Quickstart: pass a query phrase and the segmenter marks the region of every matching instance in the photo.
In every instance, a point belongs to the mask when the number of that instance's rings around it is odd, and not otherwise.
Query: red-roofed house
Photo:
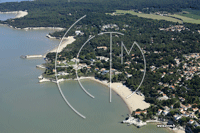
[[[169,87],[172,89],[175,89],[175,87],[173,86]]]
[[[193,124],[194,122],[194,120],[190,119],[189,122],[189,124]]]
[[[190,103],[189,105],[188,103],[187,108],[191,108],[192,107]]]
[[[140,115],[142,113],[140,112],[135,112],[135,115]]]
[[[147,110],[143,111],[142,112],[142,113],[147,114]]]
[[[199,110],[196,106],[196,108],[192,108],[194,112],[198,111]]]
[[[159,109],[158,110],[158,115],[160,115],[161,114],[163,110]]]

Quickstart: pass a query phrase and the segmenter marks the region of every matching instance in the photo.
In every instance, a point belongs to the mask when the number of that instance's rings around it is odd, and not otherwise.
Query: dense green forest
[[[23,18],[17,19],[14,21],[9,20],[2,22],[13,26],[22,28],[27,27],[49,26],[60,27],[67,27],[73,23],[77,19],[86,14],[87,16],[102,14],[100,15],[105,15],[105,13],[113,12],[118,9],[126,10],[135,9],[148,13],[158,11],[165,11],[173,13],[174,12],[178,12],[185,8],[200,9],[200,1],[196,0],[176,0],[178,1],[170,0],[166,1],[166,0],[125,0],[126,1],[118,0],[71,0],[69,3],[68,0],[39,0],[35,1],[26,1],[18,2],[0,3],[0,11],[9,11],[24,10],[28,10],[29,14]]]
[[[69,60],[75,57],[84,41],[85,42],[89,35],[95,35],[101,31],[100,25],[114,23],[119,26],[119,32],[125,33],[125,38],[113,38],[113,54],[118,55],[120,54],[120,47],[115,44],[120,44],[120,40],[123,40],[127,48],[131,48],[132,42],[136,41],[146,51],[151,52],[145,54],[146,58],[147,66],[147,74],[144,82],[141,89],[147,98],[152,96],[155,92],[152,90],[152,86],[157,86],[156,89],[161,89],[158,85],[159,82],[163,82],[173,84],[177,79],[176,77],[178,68],[160,69],[155,73],[150,71],[150,66],[162,67],[162,65],[175,64],[174,58],[176,57],[183,60],[183,54],[196,53],[200,51],[199,43],[200,39],[199,33],[197,31],[200,27],[200,25],[188,24],[183,25],[191,30],[189,31],[184,31],[180,32],[176,31],[175,32],[167,31],[160,31],[159,28],[162,27],[168,28],[171,25],[176,25],[176,23],[169,22],[165,21],[160,21],[142,18],[139,18],[128,14],[120,17],[106,15],[105,17],[100,17],[103,23],[100,24],[98,18],[97,20],[93,19],[92,24],[88,22],[92,18],[86,18],[88,25],[82,25],[84,26],[78,30],[84,31],[84,35],[76,37],[77,40],[71,45],[70,45],[61,53],[62,57],[58,59],[63,61],[65,56]],[[97,56],[102,56],[109,57],[109,49],[106,51],[94,51],[95,47],[103,45],[109,47],[109,43],[105,40],[109,40],[108,36],[102,36],[90,41],[90,45],[85,48],[81,53],[82,59],[88,59],[94,58],[93,53]],[[142,77],[141,73],[134,71],[130,69],[126,69],[127,72],[132,73],[133,76],[126,81],[125,84],[134,90],[136,89]],[[113,57],[113,68],[120,70],[124,70],[124,65],[119,64],[120,60],[119,57]],[[176,74],[160,79],[162,72],[168,72],[172,71]],[[194,96],[200,95],[199,91],[193,89],[187,92]],[[55,58],[55,53],[51,53],[46,56],[53,62]],[[98,64],[95,64],[100,68],[109,68],[109,64],[104,62],[102,66]],[[131,68],[137,68],[139,69],[143,67],[137,67],[133,61]],[[115,79],[115,81],[121,81],[125,80],[123,75],[121,78]],[[185,90],[184,88],[179,88],[179,93],[176,94],[182,96],[182,89]],[[135,61],[140,62],[144,62],[140,59],[135,59]],[[125,60],[130,60],[130,57],[126,57],[124,54]],[[158,54],[154,53],[154,51],[159,51],[162,53]],[[125,24],[130,26],[128,28],[124,28]],[[132,53],[139,53],[138,49]],[[151,38],[153,38],[153,44],[151,44]],[[172,92],[167,92],[167,88],[165,93],[169,94]],[[103,76],[102,79],[109,79]],[[73,32],[69,35],[74,35],[74,30]],[[141,53],[137,55],[141,58]],[[174,40],[170,39],[172,38],[177,38]],[[85,63],[89,64],[89,63],[85,60]],[[86,29],[85,27],[91,27]],[[156,98],[152,98],[155,100]]]
[[[159,82],[166,83],[170,85],[176,84],[182,73],[184,63],[188,63],[192,60],[187,61],[183,55],[193,53],[199,53],[200,49],[199,45],[200,37],[198,30],[200,29],[200,25],[192,24],[184,24],[185,30],[179,31],[170,31],[160,30],[160,28],[168,28],[179,24],[176,23],[142,18],[128,14],[123,15],[119,17],[115,16],[98,14],[93,14],[76,25],[69,34],[75,36],[74,30],[81,30],[84,34],[75,37],[76,41],[72,44],[68,46],[59,54],[58,60],[61,61],[65,60],[69,61],[78,55],[77,54],[80,48],[90,35],[96,35],[102,31],[102,26],[109,24],[116,24],[119,28],[107,29],[105,31],[116,31],[124,33],[124,37],[119,36],[119,37],[113,35],[113,51],[112,68],[118,70],[123,73],[112,76],[112,81],[117,82],[121,81],[125,85],[134,91],[138,86],[141,81],[143,74],[140,70],[144,68],[143,63],[142,56],[138,48],[134,48],[130,55],[134,54],[134,56],[139,58],[133,58],[124,53],[124,62],[131,62],[128,68],[124,68],[128,65],[120,63],[120,43],[121,39],[129,50],[133,42],[136,41],[146,53],[145,54],[147,65],[147,72],[143,83],[139,90],[145,95],[145,102],[151,103],[151,107],[147,109],[148,114],[141,117],[143,121],[152,118],[157,114],[158,109],[164,109],[164,106],[169,106],[174,105],[174,109],[170,111],[170,115],[166,116],[158,116],[163,118],[173,120],[177,124],[179,123],[173,119],[173,115],[180,113],[178,109],[180,105],[179,97],[186,98],[181,104],[187,105],[197,103],[194,107],[200,108],[200,101],[199,97],[200,93],[200,78],[196,75],[190,80],[186,80],[183,76],[178,86],[173,89],[159,85]],[[91,59],[96,59],[96,56],[100,56],[109,57],[110,46],[109,41],[109,35],[98,36],[87,44],[81,52],[79,58],[81,63],[85,63],[91,67],[90,72],[86,67],[78,71],[78,76],[94,76],[102,80],[109,80],[109,73],[103,75],[95,70],[96,66],[100,71],[103,67],[108,71],[110,66],[109,62],[103,61],[96,61],[91,66]],[[48,53],[47,58],[50,63],[47,63],[48,68],[44,74],[48,75],[52,75],[56,74],[52,71],[55,67],[55,53]],[[63,71],[71,73],[70,75],[63,78],[76,78],[74,67],[69,67],[67,68],[58,68],[57,72]],[[162,95],[157,92],[161,91],[169,97],[171,97],[167,100],[158,100]],[[107,46],[108,50],[96,50],[97,46]],[[179,58],[181,63],[179,66],[175,66],[175,58]],[[61,38],[65,31],[52,34]],[[189,119],[185,120],[184,119],[178,124],[185,125]],[[126,73],[127,72],[133,76],[127,78]],[[161,79],[162,73],[167,73],[165,77]],[[154,71],[151,70],[151,66],[158,68]],[[168,65],[168,68],[161,68],[165,65]],[[192,131],[198,130],[198,128],[193,129],[191,126]],[[140,116],[134,116],[134,111],[132,115],[136,118]],[[197,61],[193,60],[196,64],[199,60]],[[171,72],[174,74],[169,74]],[[172,96],[173,93],[175,97]]]

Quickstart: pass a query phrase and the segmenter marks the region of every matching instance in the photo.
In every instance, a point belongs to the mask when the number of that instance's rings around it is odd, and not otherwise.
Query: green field
[[[195,19],[184,16],[179,15],[177,14],[173,14],[175,15],[170,15],[170,16],[182,19],[183,21],[184,22],[189,23],[200,24],[200,19]]]
[[[137,15],[135,16],[146,18],[160,20],[164,20],[173,22],[177,22],[182,23],[182,21],[180,20],[179,19],[181,19],[183,20],[183,22],[198,24],[200,24],[200,19],[198,19],[190,18],[188,15],[188,17],[176,14],[167,16],[163,16],[151,14],[139,13],[133,11],[127,10],[115,10],[117,11],[113,14],[110,15],[120,15],[128,13],[128,14]],[[197,18],[197,16],[200,17],[200,16],[196,15],[195,17]],[[195,15],[193,14],[187,14],[190,15]],[[178,19],[177,20],[176,18],[178,18],[180,18]],[[174,18],[171,17],[176,17]]]
[[[117,15],[129,13],[129,14],[136,15],[139,17],[148,18],[150,19],[163,20],[174,22],[177,22],[182,23],[182,21],[177,19],[165,16],[163,16],[151,14],[138,13],[133,11],[123,10],[116,10],[115,14]]]
[[[188,13],[186,14],[179,14],[179,15],[187,17],[194,19],[200,19],[200,16],[195,14]]]
[[[186,9],[185,9],[180,13],[179,14],[179,15],[191,18],[196,19],[200,19],[200,10]]]

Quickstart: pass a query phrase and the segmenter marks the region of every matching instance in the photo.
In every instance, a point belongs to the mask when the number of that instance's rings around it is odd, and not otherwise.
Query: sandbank
[[[69,37],[65,37],[60,45],[61,46],[58,46],[52,50],[48,52],[50,52],[50,53],[54,52],[58,52],[59,53],[66,47],[68,46],[66,45],[73,43],[76,39],[75,40],[74,36],[67,36]]]

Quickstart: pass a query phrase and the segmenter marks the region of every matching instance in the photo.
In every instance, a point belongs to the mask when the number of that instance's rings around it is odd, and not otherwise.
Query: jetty
[[[49,82],[58,83],[65,81],[70,80],[72,79],[65,79],[61,78],[63,79],[57,79],[59,80],[45,78],[41,75],[39,77],[38,75],[39,83],[45,82]]]
[[[123,120],[123,123],[127,123],[129,125],[134,125],[138,127],[141,127],[148,124],[146,122],[142,122],[142,120],[129,116],[129,117],[127,120]]]
[[[46,82],[50,82],[51,80],[43,77],[41,74],[39,77],[38,75],[39,83]]]
[[[25,59],[36,58],[43,58],[45,56],[41,55],[23,55],[19,57]]]
[[[43,76],[41,74],[39,77],[38,75],[38,79],[43,79]]]
[[[37,68],[45,69],[46,67],[43,65],[36,65],[36,69]]]
[[[58,79],[57,81],[55,80],[50,81],[54,83],[59,83],[65,81],[65,79],[61,78],[63,79]]]
[[[49,79],[43,78],[39,80],[39,83],[46,82],[52,81]]]

